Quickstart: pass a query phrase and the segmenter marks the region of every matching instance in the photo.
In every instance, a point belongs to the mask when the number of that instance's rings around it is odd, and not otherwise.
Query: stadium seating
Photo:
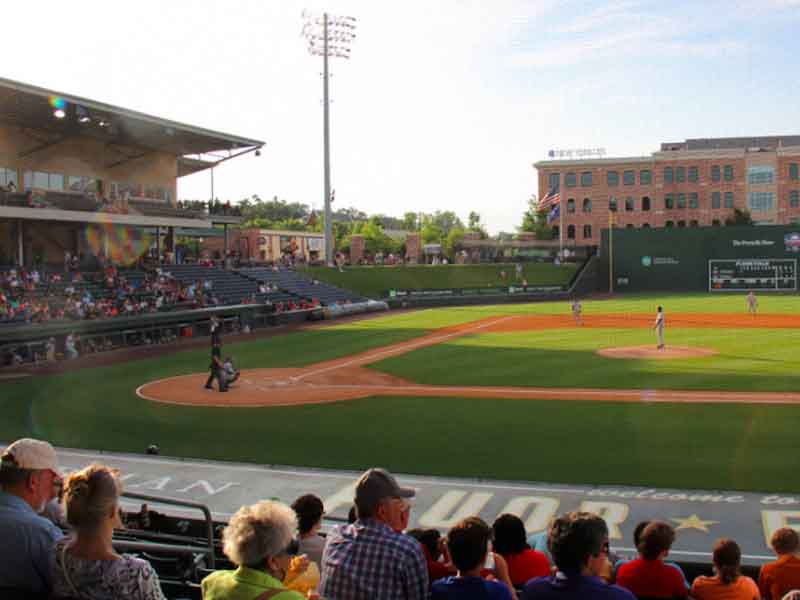
[[[309,300],[316,299],[323,305],[346,302],[361,302],[366,301],[363,297],[354,293],[323,282],[313,280],[294,271],[283,269],[275,270],[263,267],[245,268],[238,271],[243,276],[254,282],[276,285],[281,289],[297,297]]]

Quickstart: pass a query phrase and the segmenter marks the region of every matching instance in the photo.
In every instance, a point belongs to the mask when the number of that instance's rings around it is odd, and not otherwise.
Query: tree
[[[468,231],[480,233],[481,240],[488,238],[488,234],[484,228],[481,223],[481,218],[480,214],[474,211],[470,211],[468,218]]]
[[[457,252],[463,249],[464,229],[460,228],[453,228],[447,235],[443,244],[443,253],[451,259],[454,260]]]
[[[402,228],[406,231],[415,231],[419,228],[418,223],[418,217],[417,213],[413,212],[406,212],[403,216],[403,226]]]
[[[523,216],[523,220],[519,230],[521,232],[533,232],[537,240],[548,240],[553,238],[553,231],[551,226],[547,223],[548,209],[539,210],[538,201],[534,195],[528,201],[528,207]]]
[[[436,211],[431,217],[432,221],[438,226],[442,233],[442,238],[448,235],[451,229],[456,228],[464,229],[464,224],[456,214],[454,211]]]
[[[441,227],[430,218],[428,218],[423,224],[421,232],[421,236],[423,243],[428,244],[437,243],[441,243],[444,236],[444,233]],[[430,217],[430,215],[426,215],[426,217]]]
[[[732,217],[728,217],[725,221],[726,226],[750,226],[754,225],[751,215],[748,210],[741,210],[735,207],[734,209]]]

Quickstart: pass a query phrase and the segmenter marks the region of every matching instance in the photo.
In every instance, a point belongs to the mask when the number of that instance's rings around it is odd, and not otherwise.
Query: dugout
[[[697,228],[620,229],[603,230],[601,242],[599,290],[607,292],[612,278],[614,292],[685,291],[720,293],[752,290],[768,292],[797,292],[797,263],[800,256],[800,225],[765,225]]]

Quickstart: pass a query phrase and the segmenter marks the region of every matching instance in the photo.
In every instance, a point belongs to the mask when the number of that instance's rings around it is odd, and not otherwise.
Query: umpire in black
[[[227,392],[228,390],[226,379],[223,368],[223,363],[221,359],[221,346],[218,344],[213,344],[211,352],[211,361],[209,366],[210,374],[205,386],[206,389],[213,389],[213,382],[215,378],[218,383],[218,388],[219,392]]]

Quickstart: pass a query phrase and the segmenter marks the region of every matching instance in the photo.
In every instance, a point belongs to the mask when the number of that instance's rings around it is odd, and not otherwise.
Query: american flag
[[[555,188],[551,188],[547,195],[540,200],[538,206],[538,210],[550,209],[551,207],[560,203],[560,194]]]

